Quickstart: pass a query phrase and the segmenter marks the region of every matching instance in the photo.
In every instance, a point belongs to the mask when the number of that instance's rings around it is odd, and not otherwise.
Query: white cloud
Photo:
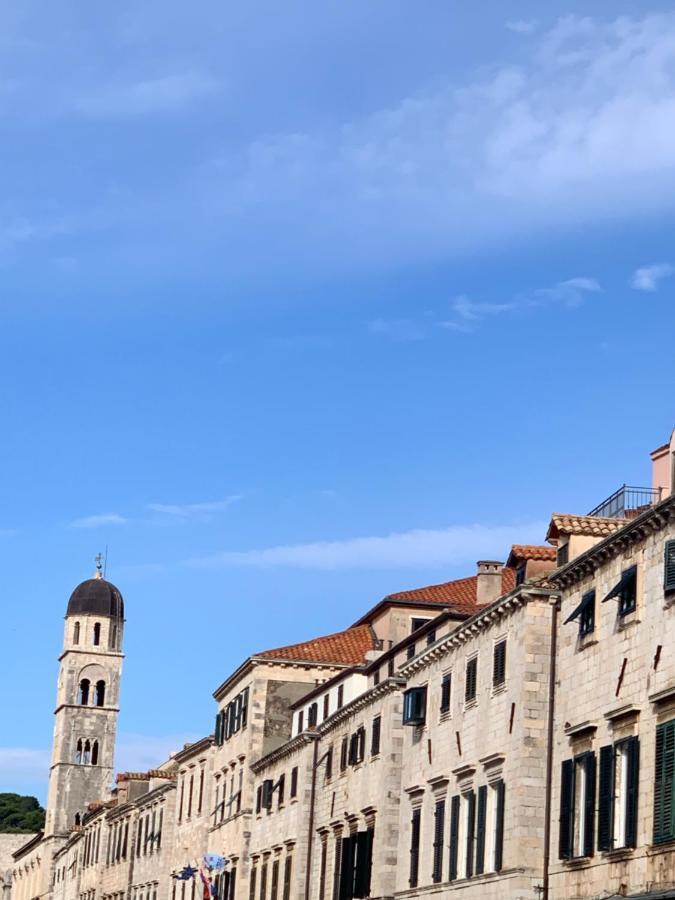
[[[536,30],[537,24],[535,20],[510,20],[506,22],[506,28],[511,31],[520,34],[531,34]]]
[[[541,521],[521,524],[452,526],[444,529],[422,529],[387,535],[279,546],[243,551],[224,551],[207,557],[188,560],[186,564],[193,567],[214,568],[238,566],[269,567],[287,567],[311,569],[396,568],[451,565],[474,562],[481,557],[505,558],[512,543],[540,542],[547,525]]]
[[[104,513],[77,518],[70,523],[70,527],[75,528],[87,529],[103,527],[113,525],[115,526],[127,524],[129,520],[120,514],[114,513]]]
[[[640,267],[634,272],[632,280],[632,287],[637,290],[651,292],[658,290],[659,282],[675,273],[675,269],[671,264],[663,263]]]
[[[202,516],[226,510],[234,503],[241,499],[241,495],[233,495],[220,500],[188,504],[161,504],[155,503],[147,505],[150,511],[164,515],[181,518],[189,518]]]
[[[103,86],[79,100],[76,106],[79,111],[92,118],[118,118],[176,111],[189,106],[221,89],[221,85],[212,78],[197,72],[186,72],[152,79],[130,82],[120,82]]]

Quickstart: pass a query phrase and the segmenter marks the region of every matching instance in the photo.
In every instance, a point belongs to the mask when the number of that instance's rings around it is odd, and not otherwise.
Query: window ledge
[[[592,632],[590,635],[584,636],[579,636],[577,649],[580,653],[585,650],[598,644],[599,642]]]
[[[464,710],[467,711],[471,710],[477,707],[478,703],[477,699],[474,698],[474,699],[464,703]]]
[[[443,722],[447,721],[451,719],[451,715],[450,710],[441,710],[440,713],[439,722]]]
[[[635,848],[629,847],[623,847],[601,852],[603,857],[604,858],[613,861],[618,861],[630,858],[634,855]]]
[[[566,859],[561,861],[563,866],[567,868],[582,868],[588,866],[592,863],[592,857],[588,856],[581,857],[577,857],[570,859]]]
[[[497,686],[493,687],[492,692],[493,697],[497,696],[506,692],[506,682],[505,682]]]
[[[619,615],[617,625],[618,630],[621,631],[628,629],[632,626],[640,624],[640,620],[637,616],[637,609],[630,612],[623,615],[624,616]]]

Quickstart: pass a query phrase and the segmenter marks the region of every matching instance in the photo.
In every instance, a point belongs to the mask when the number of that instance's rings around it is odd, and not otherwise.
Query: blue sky
[[[430,0],[421,9],[397,0],[278,4],[259,2],[40,3],[24,0],[0,10],[0,393],[3,425],[0,563],[4,634],[0,686],[0,789],[44,793],[63,615],[70,590],[92,572],[95,553],[109,546],[108,575],[125,594],[128,620],[118,764],[123,768],[147,766],[213,726],[212,690],[248,653],[346,627],[387,592],[471,573],[478,558],[505,555],[512,540],[541,540],[551,511],[586,511],[623,482],[649,482],[648,451],[667,438],[672,427],[675,176],[675,17],[669,4],[522,2],[469,4]]]

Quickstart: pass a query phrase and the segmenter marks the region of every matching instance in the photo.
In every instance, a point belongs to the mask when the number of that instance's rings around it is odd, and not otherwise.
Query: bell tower
[[[70,596],[66,613],[63,650],[59,658],[60,665],[45,828],[45,837],[65,836],[79,821],[88,803],[107,798],[112,781],[121,674],[123,658],[124,606],[122,595],[115,586],[103,578],[99,558],[95,576],[79,585]]]

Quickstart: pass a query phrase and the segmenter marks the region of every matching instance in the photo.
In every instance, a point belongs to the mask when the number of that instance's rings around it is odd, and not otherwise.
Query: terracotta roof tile
[[[474,614],[479,608],[476,601],[477,597],[477,575],[388,595],[383,601],[403,602],[407,601],[429,603],[449,608],[461,614]],[[506,594],[515,587],[515,570],[505,567],[502,571],[502,594]]]
[[[508,559],[507,564],[515,567],[515,560],[525,560],[556,561],[556,551],[554,547],[543,545],[513,545]]]
[[[627,524],[625,519],[553,513],[546,538],[549,542],[554,542],[560,534],[570,534],[590,536],[601,538],[609,535]]]
[[[310,661],[333,663],[343,665],[355,665],[363,662],[367,652],[377,648],[377,641],[369,625],[359,625],[338,633],[319,637],[311,640],[254,654],[254,657],[303,661]]]

